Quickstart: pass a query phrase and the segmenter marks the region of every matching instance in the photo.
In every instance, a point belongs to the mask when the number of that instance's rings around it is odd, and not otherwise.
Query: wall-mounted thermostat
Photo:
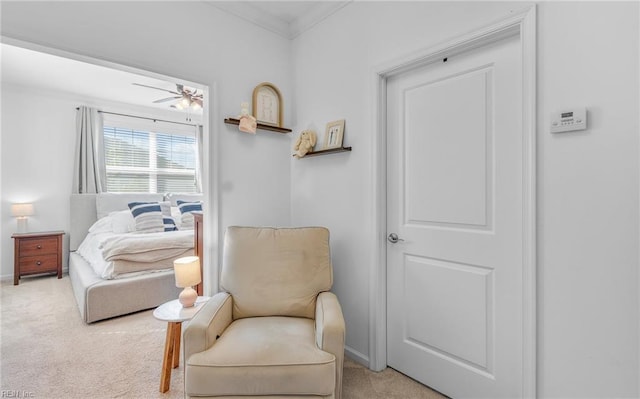
[[[552,113],[550,132],[555,133],[566,132],[580,130],[585,130],[587,127],[587,113],[585,107],[584,107]]]

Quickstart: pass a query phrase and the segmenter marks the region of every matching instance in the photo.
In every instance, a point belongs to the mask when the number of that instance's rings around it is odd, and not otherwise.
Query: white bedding
[[[113,279],[170,269],[173,261],[176,257],[189,255],[193,254],[193,240],[194,234],[193,230],[180,230],[178,231],[141,234],[132,233],[96,232],[89,233],[78,248],[77,252],[90,264],[97,275],[104,279]],[[135,271],[123,273],[124,269],[129,267],[141,255],[148,266],[141,263],[143,271]],[[123,245],[127,242],[134,242],[134,247]],[[155,247],[161,250],[155,253],[151,252]],[[105,260],[105,252],[109,260]]]

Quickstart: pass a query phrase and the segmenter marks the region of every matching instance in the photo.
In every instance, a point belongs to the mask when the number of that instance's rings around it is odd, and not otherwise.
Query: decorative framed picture
[[[265,82],[257,85],[253,92],[253,115],[259,123],[280,127],[282,127],[283,117],[283,107],[281,94],[277,87],[270,83]]]
[[[345,124],[345,120],[336,120],[338,121],[329,122],[326,126],[324,145],[324,149],[341,148],[343,145],[343,139]]]

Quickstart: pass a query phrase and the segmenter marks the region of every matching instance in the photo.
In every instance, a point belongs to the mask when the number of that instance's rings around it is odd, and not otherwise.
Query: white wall
[[[288,225],[290,220],[289,138],[285,135],[263,132],[253,135],[245,134],[222,122],[225,117],[239,115],[241,101],[251,101],[252,89],[265,80],[273,83],[282,91],[285,104],[284,117],[286,126],[292,121],[291,58],[289,41],[203,3],[195,2],[2,2],[1,31],[4,36],[121,64],[216,87],[217,93],[209,107],[210,116],[219,115],[218,123],[211,127],[211,134],[219,137],[220,170],[210,170],[211,180],[220,175],[221,230],[232,224]],[[5,181],[12,170],[11,155],[28,158],[27,146],[29,138],[13,137],[19,133],[2,127],[2,223],[12,223],[7,217],[9,199],[20,195],[5,189],[11,181]],[[71,180],[72,158],[59,161],[59,153],[45,151],[43,147],[37,154],[38,165],[58,163],[55,172]],[[45,191],[32,189],[31,193],[39,198],[59,198],[61,207],[67,213],[68,205],[62,204],[62,199],[70,194],[70,181],[67,185],[50,185]],[[65,215],[45,214],[39,210],[30,227],[62,228]],[[74,146],[69,132],[64,135],[34,136],[31,140],[48,140],[59,146]],[[5,243],[10,240],[2,233],[2,274],[6,273]],[[71,109],[56,115],[62,119],[72,113]],[[5,97],[3,119],[9,110]],[[218,149],[208,148],[211,153]]]
[[[638,254],[639,246],[638,217],[639,73],[639,3],[543,3],[539,8],[539,169],[539,247],[541,370],[540,378],[541,392],[547,396],[564,397],[639,397],[638,355],[640,334],[638,330]],[[583,134],[549,135],[550,113],[563,107],[581,105],[588,107],[590,128]],[[572,18],[578,9],[580,18]]]
[[[28,218],[29,231],[45,231],[60,230],[69,231],[69,198],[74,160],[73,155],[75,144],[75,107],[80,104],[69,99],[61,99],[45,96],[26,90],[21,90],[2,85],[2,154],[1,158],[2,184],[2,228],[0,233],[1,245],[1,264],[0,275],[4,278],[13,277],[13,241],[10,237],[16,230],[17,222],[10,212],[10,203],[21,202],[34,202],[35,215]],[[64,237],[65,249],[63,263],[66,269],[67,260],[68,236]]]
[[[538,335],[539,397],[635,397],[639,396],[638,271],[639,236],[638,231],[638,105],[638,3],[607,3],[545,2],[538,5],[538,219]],[[293,41],[297,129],[315,126],[323,134],[326,121],[346,118],[345,144],[353,146],[353,152],[292,161],[292,224],[323,224],[331,229],[335,274],[334,290],[340,298],[347,321],[347,343],[350,353],[366,361],[369,354],[368,285],[375,248],[370,239],[372,208],[371,172],[373,133],[372,113],[374,106],[372,76],[375,67],[487,25],[529,6],[525,3],[479,3],[382,2],[378,3],[353,3]],[[590,112],[590,128],[586,132],[552,136],[548,131],[549,113],[565,106],[587,106]]]

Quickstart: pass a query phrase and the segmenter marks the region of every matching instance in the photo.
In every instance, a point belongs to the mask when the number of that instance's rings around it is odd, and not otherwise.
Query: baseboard
[[[369,357],[350,347],[346,345],[345,346],[345,356],[354,361],[364,366],[365,367],[369,368]]]

